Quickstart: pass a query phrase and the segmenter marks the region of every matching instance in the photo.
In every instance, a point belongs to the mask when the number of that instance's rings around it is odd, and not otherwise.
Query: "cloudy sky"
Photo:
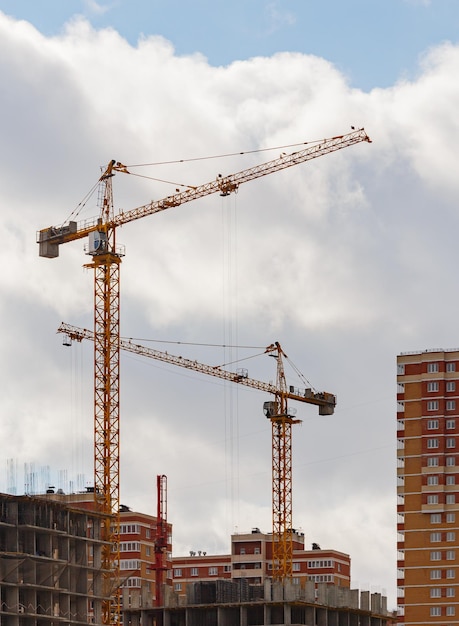
[[[212,365],[239,361],[254,378],[269,381],[275,377],[275,364],[262,350],[276,339],[312,386],[338,395],[336,415],[325,418],[306,405],[296,407],[303,424],[294,428],[294,526],[305,531],[306,541],[352,554],[354,585],[388,593],[390,606],[395,606],[395,358],[401,351],[458,346],[457,248],[459,181],[457,166],[459,86],[459,6],[455,0],[273,1],[198,2],[122,0],[107,2],[0,0],[1,255],[0,294],[2,393],[0,397],[1,490],[25,491],[24,463],[34,470],[36,484],[80,485],[92,479],[92,345],[64,347],[56,329],[61,321],[92,328],[93,286],[82,241],[62,246],[58,260],[39,259],[36,230],[65,222],[76,209],[80,220],[98,215],[97,194],[84,201],[110,158],[132,165],[183,161],[131,169],[143,177],[114,177],[115,209],[129,209],[168,195],[178,184],[197,185],[278,156],[279,147],[347,133],[353,125],[365,128],[373,140],[244,185],[230,198],[209,197],[125,226],[116,235],[127,251],[121,268],[122,334]],[[271,527],[271,432],[262,412],[263,394],[123,354],[121,386],[121,501],[135,509],[155,513],[155,476],[163,472],[169,479],[169,518],[174,525],[175,555],[198,549],[228,552],[230,532]],[[290,384],[301,385],[293,369],[286,368]]]

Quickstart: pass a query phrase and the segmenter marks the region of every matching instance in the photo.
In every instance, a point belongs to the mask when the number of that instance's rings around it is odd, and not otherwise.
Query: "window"
[[[431,362],[427,364],[427,372],[430,373],[435,373],[439,371],[439,366],[438,362]]]
[[[441,579],[441,570],[435,569],[430,571],[430,579],[433,580]]]
[[[436,438],[429,438],[427,441],[427,448],[431,449],[440,447],[439,446],[439,440]]]
[[[433,486],[434,485],[438,485],[439,482],[438,475],[431,475],[427,477],[427,485]]]
[[[446,363],[446,371],[448,372],[452,372],[456,371],[456,367],[454,362],[450,362]]]
[[[138,524],[121,524],[120,529],[120,533],[123,534],[139,534],[140,532],[140,525]]]
[[[224,572],[231,572],[231,565],[224,565]]]
[[[455,475],[447,475],[446,478],[446,485],[454,485],[455,483]]]
[[[427,410],[430,411],[434,411],[438,410],[439,406],[439,402],[436,400],[432,400],[427,402]]]
[[[446,554],[446,559],[449,560],[455,560],[455,551],[453,550],[448,550]]]
[[[427,385],[427,391],[430,392],[438,392],[439,388],[439,384],[436,380],[435,382],[428,382]]]
[[[254,550],[254,554],[260,554],[260,549],[259,547],[255,547]]]
[[[146,531],[146,538],[149,539],[150,539],[151,536],[151,532],[149,528],[147,528]]]
[[[151,551],[150,546],[146,546],[146,556],[150,556],[151,555]]]
[[[439,428],[439,420],[435,419],[433,420],[428,420],[427,425],[427,429],[430,430],[435,430]]]
[[[430,560],[432,561],[436,561],[441,560],[441,551],[431,551],[430,556]]]
[[[455,420],[453,419],[449,419],[447,420],[446,421],[446,429],[453,430],[455,429]]]
[[[441,607],[435,606],[431,607],[430,608],[430,616],[434,617],[435,616],[440,616],[441,614]]]
[[[438,457],[428,457],[427,460],[427,466],[430,467],[436,467],[439,465],[439,461]]]
[[[405,373],[405,366],[403,363],[399,363],[398,365],[397,363],[397,374],[400,375],[404,375]]]
[[[455,504],[455,494],[447,494],[446,497],[446,504]]]
[[[446,578],[449,579],[454,579],[455,577],[455,570],[453,569],[450,569],[446,570]]]
[[[454,392],[455,390],[455,381],[448,381],[446,384],[446,391],[449,392]]]
[[[300,563],[298,562],[294,562],[292,566],[293,571],[300,571],[301,567]]]
[[[430,591],[430,597],[432,598],[436,598],[441,597],[441,588],[431,588]]]
[[[455,532],[447,532],[446,540],[449,542],[454,542],[455,540]]]
[[[240,555],[245,555],[246,553],[246,549],[242,547],[240,549]]]
[[[455,448],[455,438],[450,437],[446,439],[446,448],[452,449],[450,448]]]
[[[135,570],[140,569],[140,561],[138,560],[129,560],[121,559],[120,562],[120,569],[123,570]]]
[[[453,587],[451,587],[446,589],[446,596],[449,597],[455,597],[455,588]]]
[[[120,552],[140,552],[140,542],[120,542],[119,546]]]
[[[430,523],[432,524],[436,524],[441,523],[441,514],[436,513],[432,513],[430,516]]]
[[[455,410],[456,406],[456,404],[455,400],[447,400],[446,403],[446,410],[450,411]]]
[[[180,583],[175,583],[174,586],[175,591],[181,591],[182,589],[182,584]]]
[[[451,467],[451,466],[455,466],[455,457],[446,457],[446,466]]]
[[[181,568],[177,568],[173,570],[173,573],[174,577],[181,577],[182,575],[182,570]]]
[[[208,571],[208,575],[210,576],[214,576],[218,575],[218,568],[216,567],[209,567]]]
[[[454,616],[455,614],[455,607],[453,606],[450,606],[446,607],[446,615],[449,616]]]
[[[141,586],[141,579],[137,577],[129,577],[121,583],[121,587],[130,588],[134,587],[136,588],[140,588]]]
[[[433,542],[441,542],[441,533],[439,532],[432,532],[430,535],[430,541]]]
[[[447,513],[446,516],[446,522],[449,523],[455,523],[455,513]]]
[[[198,568],[196,567],[192,567],[190,570],[190,576],[198,576]]]
[[[438,504],[438,495],[436,494],[429,494],[427,497],[427,504]]]

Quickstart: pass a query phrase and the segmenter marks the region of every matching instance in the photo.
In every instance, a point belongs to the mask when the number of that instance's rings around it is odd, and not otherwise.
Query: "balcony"
[[[260,568],[254,568],[252,569],[233,569],[232,574],[232,579],[249,578],[263,578],[264,576],[263,570]]]

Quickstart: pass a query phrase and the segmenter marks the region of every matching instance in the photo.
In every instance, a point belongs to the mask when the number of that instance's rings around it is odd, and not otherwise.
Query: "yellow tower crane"
[[[287,386],[283,362],[283,357],[287,358],[279,343],[275,342],[266,348],[264,352],[275,357],[277,364],[276,385],[249,378],[247,370],[243,369],[233,372],[225,370],[218,366],[211,366],[144,346],[120,338],[120,348],[126,351],[229,381],[274,395],[274,400],[264,402],[263,409],[272,426],[272,519],[273,531],[272,546],[273,550],[272,575],[274,579],[281,580],[292,576],[293,541],[292,484],[292,425],[302,421],[294,418],[294,413],[288,406],[288,399],[319,406],[319,415],[333,415],[337,397],[327,392],[316,392],[311,389],[300,390],[291,386]],[[95,337],[92,331],[61,323],[57,332],[65,334],[65,345],[70,345],[72,339],[79,342],[85,339],[94,341]]]
[[[93,259],[87,266],[94,269],[94,481],[95,505],[106,516],[104,531],[105,546],[102,558],[102,568],[105,573],[105,594],[111,588],[118,588],[119,578],[119,471],[119,326],[120,266],[124,251],[116,242],[117,227],[164,210],[216,193],[226,196],[237,191],[241,184],[348,147],[363,142],[371,141],[363,128],[354,130],[350,133],[323,140],[291,154],[283,154],[278,158],[227,176],[218,175],[216,180],[179,192],[130,210],[115,213],[113,203],[112,179],[116,172],[130,174],[122,163],[112,160],[100,178],[103,191],[99,217],[82,222],[70,221],[63,225],[47,227],[38,232],[39,255],[48,258],[58,258],[60,245],[80,239],[88,238],[87,252]],[[120,622],[120,595],[116,592],[111,601],[104,602],[102,620],[104,624],[115,624]]]

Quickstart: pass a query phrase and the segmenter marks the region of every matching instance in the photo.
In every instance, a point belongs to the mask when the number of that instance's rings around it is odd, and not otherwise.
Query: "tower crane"
[[[272,431],[272,495],[273,553],[272,574],[274,579],[281,580],[292,576],[293,541],[292,534],[292,426],[302,421],[294,418],[294,411],[288,407],[288,399],[319,406],[319,415],[333,415],[337,397],[328,392],[314,392],[311,388],[302,390],[287,386],[283,362],[284,352],[278,341],[265,348],[265,353],[275,357],[277,364],[276,384],[262,382],[248,377],[247,370],[243,369],[233,372],[225,370],[217,366],[211,366],[144,346],[120,338],[120,348],[126,351],[246,386],[274,395],[274,400],[264,402],[263,409],[266,416],[271,421]],[[70,345],[72,340],[80,342],[85,339],[94,341],[95,337],[92,331],[62,323],[57,330],[65,335],[65,344]]]
[[[104,596],[112,598],[103,602],[102,619],[104,624],[119,624],[121,612],[119,591],[112,595],[112,588],[118,589],[119,573],[119,386],[119,355],[120,265],[125,249],[116,243],[116,232],[118,227],[141,218],[178,206],[215,193],[226,196],[237,191],[242,184],[362,142],[372,142],[363,128],[343,135],[326,139],[289,154],[284,153],[278,158],[227,176],[218,175],[213,181],[175,193],[166,197],[127,211],[114,212],[112,180],[115,173],[129,173],[127,167],[118,161],[112,160],[100,178],[101,194],[100,216],[82,222],[70,221],[62,225],[46,227],[38,232],[39,256],[47,258],[58,258],[60,245],[88,237],[87,253],[93,260],[85,266],[94,269],[94,483],[95,505],[105,516],[106,521],[102,529],[105,541],[102,557],[102,569],[104,573]]]

